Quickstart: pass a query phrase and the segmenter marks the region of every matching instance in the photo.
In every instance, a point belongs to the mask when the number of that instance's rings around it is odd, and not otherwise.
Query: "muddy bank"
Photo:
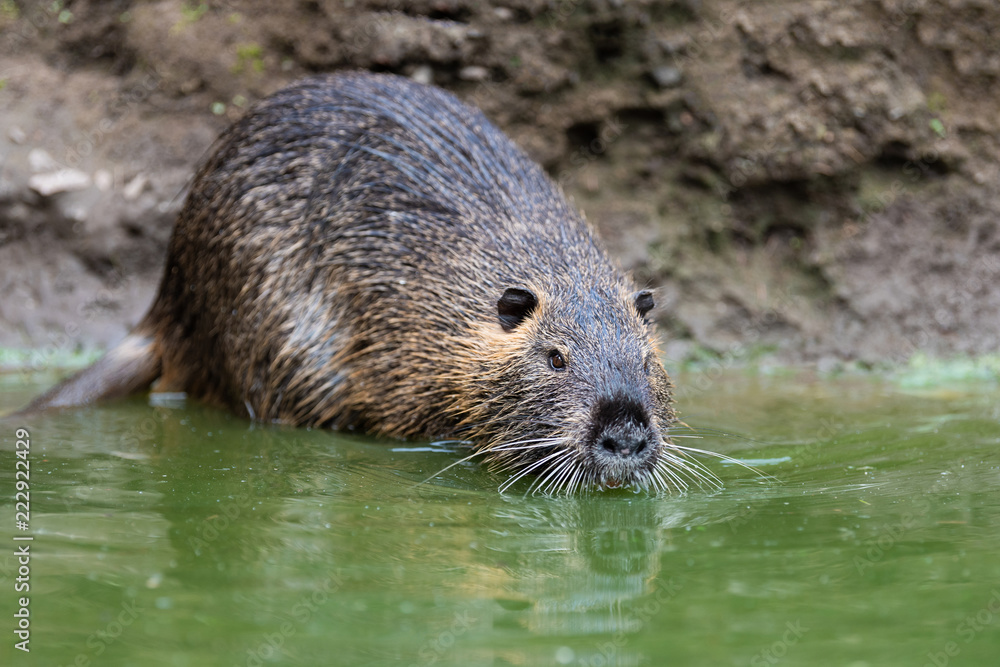
[[[446,87],[481,107],[553,175],[602,230],[613,250],[641,280],[659,288],[667,356],[677,361],[707,352],[728,361],[766,353],[785,361],[897,363],[920,349],[936,355],[995,352],[1000,321],[1000,168],[1000,39],[1000,6],[971,0],[740,2],[687,0],[656,2],[557,1],[297,2],[270,9],[251,2],[78,2],[0,2],[0,290],[0,347],[104,347],[116,341],[142,315],[155,289],[170,229],[188,179],[218,131],[255,99],[304,74],[353,67],[395,72]]]

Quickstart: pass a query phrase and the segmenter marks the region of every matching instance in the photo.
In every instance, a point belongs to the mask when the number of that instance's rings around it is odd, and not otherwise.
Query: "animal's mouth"
[[[656,435],[644,430],[641,438],[637,438],[626,446],[610,447],[600,440],[590,446],[588,454],[588,464],[595,470],[594,481],[596,487],[612,489],[634,485],[643,486],[655,467],[659,457],[657,453],[658,444]]]
[[[589,428],[585,438],[584,450],[588,465],[595,473],[591,479],[597,488],[617,488],[625,486],[647,487],[656,466],[661,437],[643,401],[624,392],[617,392],[598,399],[593,406]]]
[[[594,466],[598,472],[594,476],[594,486],[600,489],[615,489],[633,486],[645,486],[644,480],[647,480],[655,466],[655,457],[645,458],[638,460],[626,458],[614,458],[598,456],[591,459],[590,465]]]
[[[509,472],[509,477],[500,487],[501,492],[508,490],[521,479],[532,478],[526,493],[555,494],[589,490],[598,491],[624,489],[672,493],[684,493],[691,485],[720,488],[721,484],[709,470],[667,440],[661,440],[648,447],[644,456],[622,456],[612,454],[603,449],[582,452],[575,447],[559,446],[548,447],[528,461],[519,460],[500,466]]]
[[[688,453],[703,451],[678,446],[669,438],[663,438],[654,425],[641,428],[628,425],[614,429],[604,429],[596,439],[592,436],[576,444],[565,436],[552,436],[518,440],[479,451],[489,455],[491,470],[508,475],[498,489],[504,493],[522,480],[528,481],[526,494],[557,494],[591,490],[596,491],[626,489],[657,492],[682,493],[693,485],[717,488],[721,485],[715,476]],[[616,446],[607,442],[609,433],[618,437]]]
[[[573,446],[564,437],[537,439],[526,450],[500,447],[485,451],[495,454],[505,452],[513,455],[508,459],[493,459],[494,470],[509,473],[509,478],[499,486],[502,493],[521,480],[529,478],[527,493],[556,494],[590,490],[597,491],[623,489],[671,493],[683,493],[693,486],[716,489],[721,488],[721,481],[691,454],[707,455],[743,464],[727,456],[695,448],[678,446],[669,438],[661,438],[654,431],[642,451],[612,451],[599,441]]]

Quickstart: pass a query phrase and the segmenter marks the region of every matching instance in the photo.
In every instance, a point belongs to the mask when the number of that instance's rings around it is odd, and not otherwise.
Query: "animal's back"
[[[344,74],[310,78],[267,99],[221,137],[213,156],[199,171],[173,236],[163,286],[150,316],[162,342],[164,387],[180,389],[268,420],[360,428],[397,436],[445,431],[444,406],[456,389],[448,380],[449,363],[476,328],[496,325],[496,300],[507,284],[525,284],[546,292],[546,281],[595,282],[619,276],[584,221],[567,204],[550,180],[479,112],[441,91],[390,75]]]
[[[668,439],[675,422],[670,381],[657,355],[650,290],[641,290],[611,261],[590,228],[543,172],[479,113],[443,91],[393,76],[355,73],[309,78],[264,100],[224,134],[196,176],[173,233],[160,292],[143,322],[101,361],[42,396],[29,409],[82,403],[131,392],[159,377],[159,389],[182,391],[263,420],[357,429],[390,436],[454,436],[468,441],[497,468],[512,473],[504,487],[533,472],[542,490],[622,486],[667,489],[710,479]]]

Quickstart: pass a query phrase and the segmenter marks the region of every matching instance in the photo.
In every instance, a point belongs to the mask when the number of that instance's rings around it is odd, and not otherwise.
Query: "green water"
[[[683,441],[748,460],[778,481],[762,479],[737,466],[706,461],[726,487],[673,497],[614,492],[557,498],[496,493],[501,480],[473,463],[455,466],[429,484],[416,484],[461,457],[457,450],[258,425],[195,405],[151,408],[144,399],[19,421],[0,420],[0,537],[0,664],[47,665],[846,665],[997,665],[1000,648],[1000,389],[988,380],[914,389],[871,377],[822,378],[731,373],[721,377],[693,374],[677,376],[682,417],[695,426],[747,436]],[[15,650],[16,576],[14,510],[15,430],[30,432],[30,656]],[[0,410],[13,409],[39,388],[15,376],[0,376]]]

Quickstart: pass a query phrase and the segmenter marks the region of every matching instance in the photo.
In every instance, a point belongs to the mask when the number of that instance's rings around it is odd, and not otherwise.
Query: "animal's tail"
[[[97,401],[122,397],[146,388],[160,375],[161,358],[154,334],[141,325],[92,365],[71,376],[32,401],[29,405],[14,414],[21,415],[56,408],[86,405]]]

